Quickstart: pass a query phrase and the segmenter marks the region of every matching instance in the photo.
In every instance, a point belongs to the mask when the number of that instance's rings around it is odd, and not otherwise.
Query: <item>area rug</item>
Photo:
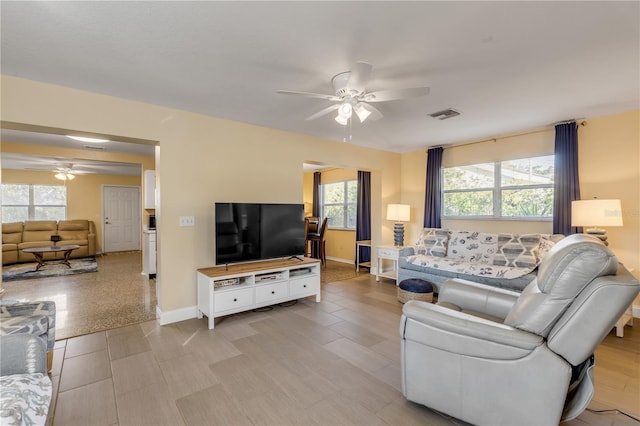
[[[29,263],[25,263],[3,266],[2,271],[2,276],[3,282],[31,279],[64,276],[98,271],[98,266],[95,258],[81,258],[79,259],[71,259],[69,262],[71,266],[70,268],[56,260],[45,262],[45,264],[40,270],[36,271],[37,262]]]
[[[320,270],[321,272],[321,283],[328,283],[350,279],[354,278],[359,275],[356,271],[354,264],[350,264],[328,260],[326,266],[321,266]],[[362,273],[368,273],[368,269],[361,269]]]

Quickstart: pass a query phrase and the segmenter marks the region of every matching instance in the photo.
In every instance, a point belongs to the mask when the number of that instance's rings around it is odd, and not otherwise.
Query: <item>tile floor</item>
[[[52,373],[56,394],[52,412],[54,425],[381,425],[449,425],[462,423],[405,400],[400,391],[400,361],[398,328],[401,306],[396,300],[395,287],[391,281],[377,282],[367,273],[356,278],[323,285],[323,300],[319,305],[307,298],[289,307],[277,306],[267,312],[248,312],[218,319],[215,330],[206,329],[206,318],[163,326],[151,321],[57,342]],[[596,392],[592,407],[598,409],[618,407],[639,416],[638,368],[640,361],[639,331],[627,328],[624,340],[610,335],[597,351]],[[598,424],[623,425],[636,423],[618,414],[601,415],[585,412],[572,425]]]

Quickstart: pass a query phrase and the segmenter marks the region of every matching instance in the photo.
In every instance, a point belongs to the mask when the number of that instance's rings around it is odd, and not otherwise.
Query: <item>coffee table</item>
[[[37,247],[22,249],[23,252],[28,253],[32,253],[38,263],[35,271],[38,271],[41,267],[45,265],[43,258],[45,253],[63,252],[64,258],[61,263],[66,265],[70,268],[69,258],[72,251],[81,247],[78,245],[62,245],[60,246],[53,246]]]

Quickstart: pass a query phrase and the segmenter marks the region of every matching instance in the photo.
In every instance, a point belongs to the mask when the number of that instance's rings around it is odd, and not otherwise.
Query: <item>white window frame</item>
[[[345,180],[329,182],[321,184],[320,198],[321,210],[321,216],[322,218],[326,217],[325,210],[325,206],[342,206],[344,215],[343,222],[346,226],[342,227],[335,227],[330,225],[329,221],[327,225],[328,229],[341,230],[345,230],[356,231],[356,224],[352,227],[348,227],[348,209],[350,205],[355,205],[357,210],[357,199],[354,203],[349,203],[347,199],[348,193],[348,184],[351,182],[355,182],[357,187],[357,179],[347,179]],[[337,184],[342,182],[344,186],[344,198],[342,203],[325,203],[324,198],[325,189],[325,185]]]
[[[464,189],[442,190],[440,195],[441,199],[441,214],[443,219],[458,219],[479,220],[483,219],[500,220],[535,221],[552,221],[554,217],[532,216],[502,216],[502,191],[509,190],[550,189],[554,190],[554,183],[549,184],[501,186],[502,176],[502,163],[510,160],[493,161],[494,169],[494,183],[493,187],[487,187]],[[444,214],[444,197],[445,193],[463,193],[467,192],[493,192],[493,215],[450,215],[448,216]],[[548,154],[522,158],[527,159],[552,156],[555,154]],[[444,182],[444,168],[440,168],[441,182]],[[456,168],[462,166],[452,166],[449,168]],[[485,162],[477,164],[487,164]]]
[[[36,207],[60,207],[64,208],[64,214],[62,218],[56,220],[66,220],[67,216],[67,210],[68,198],[67,189],[65,185],[57,185],[35,184],[3,184],[1,185],[27,186],[29,190],[29,204],[10,204],[3,202],[1,207],[27,207],[28,213],[28,218],[25,220],[35,220],[35,213]],[[34,188],[34,187],[39,186],[64,187],[65,192],[65,204],[35,204],[34,199],[35,201]],[[2,215],[4,224],[4,215]]]

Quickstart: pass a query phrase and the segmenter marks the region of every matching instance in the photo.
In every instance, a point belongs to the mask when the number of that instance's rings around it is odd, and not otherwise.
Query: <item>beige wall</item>
[[[587,120],[587,125],[579,128],[579,169],[582,200],[595,197],[603,199],[611,198],[622,200],[623,226],[606,228],[610,247],[621,261],[629,268],[640,269],[640,111],[626,113]]]
[[[622,262],[632,269],[640,269],[640,111],[585,120],[587,125],[578,127],[579,153],[579,168],[582,198],[618,198],[622,200],[624,227],[619,228],[608,228],[610,247]],[[554,149],[555,130],[550,128],[523,135],[445,148],[443,158],[443,166],[453,166],[541,155],[552,154]],[[412,205],[412,222],[408,228],[409,240],[405,235],[405,242],[416,240],[422,227],[424,211],[424,194],[426,170],[426,152],[421,151],[402,155],[402,201]],[[552,221],[520,221],[516,220],[500,221],[484,220],[442,220],[443,228],[481,230],[489,232],[506,231],[518,233],[527,232],[552,232]]]
[[[160,155],[155,159],[158,178],[158,248],[159,270],[157,282],[159,289],[159,307],[163,312],[174,311],[174,318],[191,315],[196,302],[195,269],[214,264],[213,235],[213,202],[218,201],[269,202],[302,202],[303,196],[302,162],[312,161],[324,164],[335,164],[338,158],[340,167],[372,170],[372,240],[379,243],[385,232],[381,223],[382,209],[392,195],[400,193],[400,155],[206,116],[6,76],[2,76],[1,119],[5,121],[70,129],[158,141]],[[195,227],[178,227],[180,215],[195,215]]]

